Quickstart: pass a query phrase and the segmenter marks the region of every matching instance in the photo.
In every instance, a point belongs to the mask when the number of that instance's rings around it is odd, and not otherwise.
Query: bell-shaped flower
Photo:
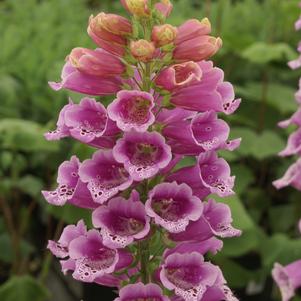
[[[131,198],[127,200],[121,197],[117,197],[110,200],[107,205],[102,205],[93,212],[92,219],[94,227],[101,228],[101,232],[103,239],[103,243],[107,246],[113,248],[124,248],[135,240],[143,239],[149,232],[150,228],[150,218],[146,216],[145,208],[142,202],[140,202],[139,195],[136,191],[133,191]]]
[[[202,79],[190,85],[176,90],[172,95],[170,102],[176,106],[185,109],[194,111],[203,112],[212,110],[216,112],[223,112],[226,114],[232,114],[239,107],[241,100],[235,98],[233,86],[228,82],[224,82],[224,73],[221,69],[214,67],[212,61],[202,61],[198,63],[202,71]]]
[[[68,203],[72,204],[78,207],[87,208],[96,208],[97,204],[93,200],[91,195],[87,187],[87,185],[82,182],[79,177],[78,172],[80,165],[80,161],[76,156],[72,156],[71,161],[66,161],[61,164],[58,170],[58,175],[57,180],[58,186],[55,190],[51,191],[42,191],[43,196],[44,196],[48,203],[57,206],[62,206]]]
[[[222,238],[235,237],[240,236],[242,232],[232,226],[232,220],[231,211],[228,205],[222,203],[218,203],[211,199],[210,198],[206,204],[205,202],[203,213],[201,217],[196,221],[191,222],[187,227],[185,231],[181,233],[171,234],[170,238],[175,241],[203,241],[212,237],[217,236]]]
[[[149,193],[149,197],[145,205],[147,215],[154,218],[156,224],[161,226],[171,233],[177,233],[185,230],[190,221],[195,221],[199,219],[203,211],[203,204],[200,199],[192,195],[192,190],[188,185],[184,184],[179,185],[175,182],[171,183],[161,183],[154,187]]]
[[[90,50],[92,49],[82,48],[78,47],[73,49],[68,57],[68,61],[72,64],[71,65],[81,72],[94,76],[107,77],[115,76],[124,73],[126,69],[124,65],[119,58],[106,51],[102,49]]]
[[[200,81],[202,77],[202,71],[199,65],[192,61],[188,61],[190,62],[185,62],[181,64],[176,64],[166,68],[161,71],[155,80],[156,85],[164,89],[169,91],[173,91],[179,88],[183,87],[188,86],[193,83]]]
[[[155,122],[155,117],[152,111],[155,105],[153,96],[149,93],[135,90],[131,91],[124,90],[117,93],[117,97],[108,107],[108,114],[110,118],[116,122],[118,127],[123,131],[127,132],[133,130],[140,132],[144,132]]]
[[[106,14],[102,12],[95,17],[92,15],[89,20],[88,33],[92,40],[100,47],[104,49],[109,52],[122,57],[125,53],[125,49],[127,44],[127,37],[132,34],[132,26],[129,20],[121,16],[114,14]]]
[[[211,152],[201,153],[198,158],[198,163],[201,181],[204,186],[210,189],[210,192],[216,194],[221,197],[225,197],[234,194],[233,189],[235,180],[235,176],[231,176],[231,172],[229,164],[222,158],[218,158],[216,152],[210,151]]]
[[[278,189],[285,188],[283,187],[291,186],[295,188],[300,191],[301,191],[301,158],[295,162],[295,163],[290,166],[283,177],[273,182],[273,185]]]
[[[163,295],[162,289],[157,285],[152,283],[146,284],[146,285],[140,282],[139,282],[135,284],[130,284],[122,288],[119,292],[119,297],[114,301],[135,301],[139,300],[144,301],[170,301],[167,297]]]
[[[70,136],[82,142],[93,146],[106,148],[111,147],[115,144],[116,136],[119,132],[119,131],[115,124],[108,118],[106,109],[103,105],[92,98],[88,98],[86,97],[81,100],[79,104],[75,104],[70,100],[69,104],[65,105],[61,111],[57,123],[57,127],[56,129],[45,134],[46,140],[58,140],[65,137]]]
[[[173,53],[173,57],[177,62],[194,61],[198,62],[199,61],[210,58],[212,56],[220,49],[222,45],[222,41],[220,38],[216,38],[209,35],[211,31],[211,25],[208,19],[206,18],[200,21],[195,19],[189,20],[179,27],[177,36],[175,40],[175,49]]]
[[[282,301],[288,301],[295,296],[295,292],[300,286],[301,288],[301,260],[298,260],[286,266],[283,266],[276,262],[272,271],[272,275],[274,280],[277,284],[281,292],[282,297]]]
[[[123,164],[118,163],[113,156],[112,151],[104,151],[100,150],[95,153],[92,158],[83,162],[79,170],[80,179],[85,183],[87,183],[87,186],[91,193],[93,200],[98,203],[102,204],[115,195],[120,191],[126,190],[132,183],[132,179],[129,174],[125,169]]]
[[[299,108],[289,119],[282,121],[278,123],[278,126],[282,128],[285,128],[293,124],[301,127],[301,107],[299,107]]]
[[[285,149],[278,154],[283,157],[292,155],[299,154],[301,155],[301,128],[298,129],[298,130],[294,132],[289,136],[287,145]]]
[[[63,89],[67,89],[76,92],[89,95],[93,95],[97,96],[108,95],[116,93],[121,89],[122,83],[121,77],[117,76],[112,76],[106,77],[93,75],[85,73],[80,71],[76,68],[68,61],[64,66],[61,75],[61,82],[48,82],[51,88],[56,91]]]
[[[186,301],[200,301],[207,289],[207,288],[213,286],[218,276],[218,271],[217,267],[210,263],[204,261],[204,257],[200,254],[196,252],[185,253],[184,254],[176,253],[167,256],[161,268],[160,277],[162,283],[167,289],[175,292],[175,294],[181,297]]]
[[[86,235],[87,231],[86,226],[82,220],[77,223],[77,225],[69,225],[65,227],[58,241],[57,242],[50,240],[48,241],[48,245],[47,247],[51,252],[53,255],[59,258],[65,258],[69,256],[69,244],[70,244],[72,240],[83,235]]]
[[[172,158],[171,148],[165,143],[165,139],[158,132],[149,132],[141,133],[132,131],[124,134],[123,138],[119,139],[113,149],[113,153],[115,158],[119,163],[123,163],[126,169],[135,181],[141,181],[152,177],[157,174],[159,170],[166,167],[170,162]]]
[[[112,286],[119,283],[120,279],[114,277],[110,277],[114,271],[118,271],[130,265],[132,261],[132,256],[128,253],[121,250],[111,249],[105,246],[104,246],[101,235],[97,230],[91,230],[87,232],[83,223],[76,225],[77,229],[71,228],[72,226],[66,227],[60,240],[57,244],[62,247],[62,238],[64,237],[67,247],[65,247],[66,253],[58,257],[65,258],[60,262],[64,273],[69,271],[73,271],[72,276],[77,280],[88,282],[104,283]]]
[[[204,113],[201,113],[194,117],[191,123],[191,128],[193,137],[196,143],[200,146],[206,151],[215,150],[219,148],[225,144],[229,136],[230,132],[230,128],[226,122],[221,119],[218,119],[217,114],[213,111],[208,111]]]

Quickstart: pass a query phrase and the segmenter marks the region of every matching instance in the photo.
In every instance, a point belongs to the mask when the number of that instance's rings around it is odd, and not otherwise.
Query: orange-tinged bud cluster
[[[177,35],[177,28],[173,26],[168,24],[163,24],[165,25],[154,26],[152,33],[152,40],[156,45],[157,47],[161,47],[168,44],[173,43]]]
[[[154,56],[156,49],[154,43],[150,42],[142,39],[137,41],[132,41],[130,45],[131,55],[132,53],[133,57],[139,61],[143,62],[147,62],[151,60]]]

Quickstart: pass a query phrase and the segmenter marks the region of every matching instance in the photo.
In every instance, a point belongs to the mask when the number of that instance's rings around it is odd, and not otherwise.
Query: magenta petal
[[[112,151],[99,151],[93,154],[92,159],[86,160],[83,162],[79,170],[80,179],[85,183],[87,183],[87,186],[90,191],[94,201],[101,204],[105,202],[110,198],[115,195],[120,191],[127,189],[132,183],[132,179],[125,169],[124,166],[116,161],[113,156]]]
[[[301,154],[301,128],[298,129],[298,130],[294,132],[289,136],[287,145],[285,149],[278,154],[281,156],[288,156],[297,154]]]
[[[160,169],[164,168],[168,165],[172,158],[171,150],[169,146],[165,144],[165,139],[158,132],[147,132],[143,133],[133,132],[129,132],[124,134],[123,138],[119,139],[113,149],[113,153],[115,158],[118,162],[123,163],[126,169],[135,181],[140,181],[144,179],[150,178],[157,174]]]
[[[119,77],[114,77],[106,78],[93,75],[86,74],[76,70],[68,61],[63,68],[62,75],[61,74],[62,80],[60,83],[50,82],[49,84],[53,89],[57,91],[63,88],[73,91],[89,95],[93,95],[97,96],[113,94],[117,92],[121,89],[122,82]]]
[[[150,229],[149,219],[146,215],[144,205],[138,200],[136,200],[134,195],[134,199],[131,198],[128,200],[119,197],[111,199],[106,206],[102,206],[94,211],[92,217],[93,225],[97,228],[101,228],[101,232],[103,237],[103,243],[111,248],[123,248],[132,243],[136,239],[142,239],[147,235]]]
[[[272,275],[275,281],[279,287],[280,288],[282,297],[282,301],[288,301],[295,296],[295,290],[300,287],[301,287],[301,260],[298,260],[286,266],[285,267],[277,263],[275,263],[274,268],[272,272]]]
[[[119,298],[115,299],[115,301],[128,301],[147,300],[164,301],[168,301],[168,298],[164,296],[162,291],[160,287],[157,285],[152,283],[145,285],[144,284],[139,282],[140,283],[132,284],[128,285],[122,288],[119,292]]]
[[[192,190],[188,185],[184,184],[179,185],[175,182],[171,183],[162,183],[157,185],[150,191],[148,200],[145,205],[146,211],[149,216],[154,218],[156,223],[172,233],[177,233],[185,230],[190,221],[195,221],[200,218],[203,211],[203,205],[200,199],[192,195]]]
[[[128,91],[124,90],[117,93],[117,97],[108,107],[108,111],[109,117],[113,120],[117,122],[117,126],[122,130],[127,132],[133,129],[139,132],[144,132],[153,124],[155,120],[155,116],[152,112],[154,105],[154,100],[152,95],[148,93],[139,91]]]

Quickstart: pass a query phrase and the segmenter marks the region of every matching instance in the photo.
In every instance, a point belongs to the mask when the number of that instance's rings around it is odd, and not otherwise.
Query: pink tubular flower
[[[173,53],[173,57],[177,62],[194,61],[199,61],[210,58],[212,56],[220,49],[222,45],[222,41],[220,38],[216,38],[209,35],[211,31],[211,25],[208,19],[206,18],[201,21],[194,19],[186,21],[185,23],[178,28],[178,34],[175,40],[175,49]]]
[[[114,156],[117,161],[124,164],[125,168],[135,181],[141,181],[151,177],[158,173],[158,171],[168,165],[172,158],[171,150],[169,146],[165,144],[164,138],[158,132],[147,132],[143,133],[133,132],[129,132],[124,134],[123,138],[119,139],[113,149]]]
[[[132,33],[132,26],[130,22],[125,18],[121,16],[113,14],[106,14],[102,12],[95,17],[92,15],[89,20],[88,33],[94,42],[100,47],[104,49],[109,52],[122,57],[125,53],[125,47],[127,43],[127,36]]]
[[[277,180],[273,182],[273,185],[278,189],[285,188],[283,187],[291,186],[295,188],[300,191],[301,191],[301,158],[299,158],[298,161],[291,165],[282,178]]]
[[[59,258],[66,258],[69,254],[69,246],[70,242],[76,238],[86,234],[87,232],[86,226],[82,220],[77,223],[77,225],[69,225],[65,227],[61,235],[61,236],[57,242],[50,240],[48,241],[48,245],[47,247],[51,252],[54,255]]]
[[[144,206],[139,199],[139,195],[136,191],[132,191],[132,197],[128,200],[121,197],[117,197],[110,200],[106,206],[102,206],[98,208],[93,212],[92,219],[94,227],[101,228],[101,232],[103,239],[103,243],[110,248],[124,248],[136,239],[142,239],[148,234],[150,227],[149,219],[146,215]]]
[[[287,145],[285,149],[278,154],[283,157],[297,154],[301,155],[301,128],[298,129],[298,130],[292,133],[288,139],[288,141]]]
[[[61,76],[62,81],[58,83],[56,82],[48,82],[51,88],[56,91],[61,90],[62,88],[81,93],[83,94],[99,96],[113,94],[117,92],[121,89],[122,81],[120,77],[102,77],[88,74],[78,71],[69,61],[64,65]]]
[[[241,101],[235,98],[233,86],[228,82],[224,82],[224,73],[221,69],[214,67],[212,61],[203,61],[198,63],[202,71],[202,76],[201,80],[186,87],[177,90],[172,94],[171,103],[178,107],[189,110],[202,112],[212,110],[216,112],[223,112],[226,114],[233,114],[239,106]]]
[[[69,104],[62,109],[59,115],[56,129],[45,134],[46,140],[58,140],[62,138],[70,136],[84,143],[98,147],[110,147],[114,145],[116,138],[115,136],[119,131],[115,124],[108,119],[107,113],[105,108],[102,104],[95,101],[95,99],[86,97],[82,99],[79,104],[75,104],[70,100]]]
[[[58,175],[57,179],[58,187],[53,191],[42,191],[42,193],[47,202],[53,205],[58,206],[62,206],[68,203],[72,204],[79,207],[86,208],[96,208],[97,204],[94,203],[90,193],[86,185],[79,178],[78,171],[80,164],[79,159],[75,156],[73,156],[70,161],[66,161],[61,164],[58,170]]]
[[[133,129],[139,132],[143,132],[147,131],[148,127],[154,123],[155,117],[152,110],[155,105],[153,96],[147,92],[135,91],[137,90],[130,91],[124,90],[117,93],[117,97],[108,107],[108,114],[111,119],[117,122],[117,126],[122,130],[127,132]]]
[[[274,268],[272,272],[272,275],[275,281],[279,287],[280,288],[282,297],[282,301],[289,301],[295,294],[295,290],[300,287],[301,287],[301,260],[298,260],[284,267],[278,263],[275,263]]]
[[[200,176],[202,183],[205,187],[209,188],[211,193],[214,193],[221,197],[224,197],[235,194],[232,189],[234,185],[235,177],[231,175],[231,171],[229,166],[227,162],[223,158],[219,158],[215,152],[211,151],[212,152],[208,152],[200,154],[198,158],[198,163],[200,171]]]
[[[298,126],[301,127],[301,106],[289,119],[282,121],[278,123],[278,126],[282,128],[285,128],[293,124]]]
[[[172,91],[178,88],[190,85],[191,83],[200,81],[202,77],[202,71],[199,65],[200,64],[191,61],[180,64],[173,65],[164,69],[159,74],[155,81],[156,85],[168,91]]]
[[[150,217],[154,218],[156,223],[166,229],[168,232],[175,233],[181,232],[185,230],[190,221],[196,221],[202,215],[203,205],[200,199],[192,195],[192,190],[188,185],[184,184],[179,185],[174,182],[172,183],[163,183],[159,184],[152,189],[149,194],[149,197],[145,205],[146,212]]]
[[[73,49],[68,57],[68,61],[72,64],[71,65],[81,72],[94,76],[107,77],[118,75],[120,75],[125,72],[125,65],[121,62],[119,58],[104,50],[100,49],[93,50],[85,48],[78,48]]]
[[[122,288],[119,292],[119,298],[115,299],[115,301],[135,301],[139,300],[162,301],[169,301],[169,299],[163,295],[163,293],[161,289],[158,285],[152,283],[145,285],[143,283],[139,282],[140,283],[132,284],[128,285]]]
[[[203,215],[196,221],[190,223],[184,232],[170,235],[170,238],[175,241],[203,241],[212,237],[217,236],[223,238],[236,237],[241,235],[241,231],[235,228],[231,225],[232,221],[231,211],[228,205],[222,203],[218,203],[211,199],[206,203],[205,202],[204,208]]]
[[[167,256],[162,266],[162,269],[160,273],[160,278],[164,287],[172,291],[175,291],[175,294],[182,297],[186,301],[200,301],[208,287],[212,286],[215,282],[218,275],[218,271],[217,267],[208,262],[204,262],[204,259],[202,255],[196,252],[185,253],[184,254],[176,253]]]
[[[132,262],[132,257],[128,253],[108,248],[103,244],[102,237],[98,231],[94,230],[89,230],[86,235],[79,236],[70,242],[69,247],[69,258],[75,262],[75,268],[73,273],[73,277],[84,282],[94,282],[98,278],[111,273],[121,268],[128,266]]]
[[[83,162],[79,170],[80,179],[85,183],[87,183],[87,186],[90,191],[94,201],[101,204],[105,202],[110,198],[115,195],[120,191],[127,189],[132,183],[132,179],[122,164],[118,163],[113,156],[112,151],[99,151],[93,154],[92,159],[86,160]]]

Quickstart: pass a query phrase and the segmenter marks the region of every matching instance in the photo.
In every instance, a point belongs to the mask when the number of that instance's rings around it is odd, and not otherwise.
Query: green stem
[[[149,242],[150,241],[146,240],[139,243],[140,263],[141,267],[140,272],[142,282],[145,284],[149,283],[150,279],[149,271],[148,270],[148,266],[150,254],[149,249]]]

